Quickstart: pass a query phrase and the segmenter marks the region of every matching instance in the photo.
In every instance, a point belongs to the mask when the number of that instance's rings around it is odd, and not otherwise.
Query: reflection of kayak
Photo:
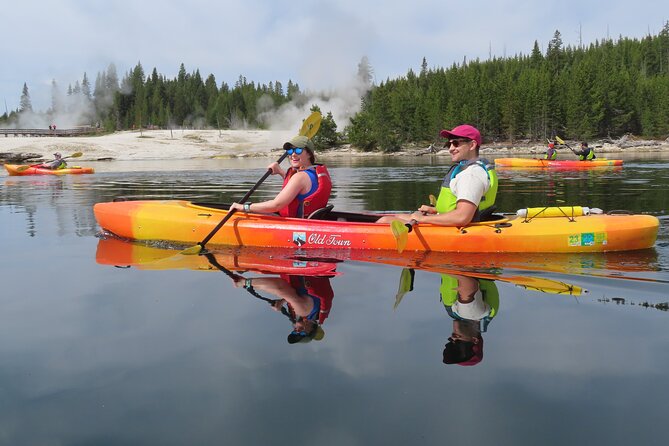
[[[412,268],[436,273],[464,275],[480,279],[497,280],[514,284],[528,289],[547,293],[577,295],[587,292],[580,287],[556,280],[534,276],[509,275],[499,270],[482,267],[478,270],[460,265],[449,265],[443,263],[444,258],[442,253],[428,253],[420,259],[414,256],[392,252],[379,256],[357,256],[355,251],[341,250],[333,252],[330,258],[326,251],[322,257],[303,257],[297,249],[222,248],[211,252],[218,263],[231,271],[242,272],[251,271],[263,274],[284,274],[314,276],[337,276],[336,267],[340,261],[360,261]],[[177,251],[128,242],[112,238],[103,239],[98,242],[96,257],[97,264],[132,267],[142,270],[157,270],[186,269],[200,271],[213,271],[218,270],[205,255],[183,255]]]
[[[525,219],[514,215],[488,222],[475,224],[462,228],[418,224],[408,236],[407,251],[479,252],[588,252],[619,251],[649,248],[654,245],[660,221],[656,217],[647,215],[601,215],[569,216]],[[300,247],[304,249],[328,248],[365,249],[397,249],[397,244],[389,225],[372,223],[382,214],[366,214],[332,211],[320,217],[325,219],[297,219],[255,214],[235,213],[210,241],[212,245],[272,247]],[[140,240],[160,240],[181,243],[194,244],[203,240],[226,215],[226,210],[178,200],[156,201],[124,201],[95,204],[94,211],[97,221],[103,229],[125,239]]]
[[[11,176],[41,175],[56,175],[79,174],[90,174],[94,173],[94,169],[89,167],[82,167],[74,166],[62,169],[50,169],[31,166],[24,170],[19,171],[19,167],[24,167],[24,165],[18,165],[4,164],[6,169]]]
[[[176,251],[127,242],[112,238],[99,240],[96,255],[96,263],[124,267],[130,266],[144,270],[162,270],[183,269],[208,271],[217,270],[214,264],[205,255],[181,255]],[[276,252],[257,250],[241,252],[237,249],[224,250],[212,253],[216,262],[229,270],[238,272],[249,271],[266,274],[281,274],[315,276],[330,276],[337,275],[336,268],[338,260],[330,261],[292,258],[287,256],[276,255]]]
[[[575,169],[612,166],[623,166],[623,160],[596,159],[588,161],[570,160],[550,160],[542,159],[520,158],[498,158],[494,160],[496,166],[511,167],[550,167]]]

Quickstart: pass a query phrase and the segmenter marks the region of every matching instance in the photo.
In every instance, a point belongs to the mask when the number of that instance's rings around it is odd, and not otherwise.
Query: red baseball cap
[[[467,138],[476,141],[478,146],[482,145],[481,144],[481,136],[479,130],[474,127],[470,125],[460,125],[456,127],[451,130],[442,130],[440,133],[441,136],[445,138]]]

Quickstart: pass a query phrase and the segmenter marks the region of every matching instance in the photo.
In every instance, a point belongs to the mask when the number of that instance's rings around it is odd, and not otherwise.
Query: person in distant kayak
[[[283,187],[280,193],[272,200],[254,203],[249,202],[243,203],[233,203],[230,208],[245,212],[266,213],[278,213],[282,216],[287,217],[306,218],[315,211],[326,206],[330,197],[332,186],[330,175],[324,165],[315,163],[314,146],[313,142],[305,136],[297,136],[284,144],[291,166],[285,172],[276,161],[267,167],[275,174],[280,175],[284,180]]]
[[[380,223],[389,223],[396,219],[401,220],[408,223],[413,220],[418,223],[427,223],[446,226],[464,226],[473,221],[480,221],[487,213],[492,212],[497,190],[497,175],[494,169],[494,165],[487,160],[479,157],[479,150],[481,143],[481,136],[479,130],[470,125],[460,125],[451,130],[441,130],[440,135],[448,140],[449,151],[453,163],[442,183],[441,190],[435,206],[422,205],[417,211],[410,214],[393,214],[385,216],[376,221]]]
[[[287,337],[287,342],[291,344],[309,342],[313,340],[322,340],[325,334],[322,325],[329,315],[334,295],[330,282],[330,277],[293,275],[283,275],[279,277],[268,277],[246,278],[240,277],[234,281],[236,287],[242,286],[246,289],[256,292],[258,290],[274,294],[280,298],[272,303],[273,309],[287,315],[294,327]]]
[[[486,331],[489,323],[495,316],[499,307],[499,292],[494,281],[474,278],[469,276],[452,274],[441,274],[440,294],[442,303],[453,320],[453,330],[443,351],[443,364],[457,364],[463,366],[474,366],[483,360],[483,340],[482,333]]]
[[[55,159],[51,161],[46,162],[39,165],[39,167],[53,170],[66,168],[67,164],[63,158],[62,157],[60,153],[57,152],[53,154]]]
[[[596,157],[594,153],[594,150],[588,146],[588,143],[584,141],[585,142],[581,142],[580,151],[574,153],[579,156],[579,160],[582,161],[589,161],[595,159]]]
[[[557,149],[555,149],[555,145],[553,142],[549,142],[548,147],[548,148],[545,155],[545,159],[549,160],[553,160],[557,159]]]

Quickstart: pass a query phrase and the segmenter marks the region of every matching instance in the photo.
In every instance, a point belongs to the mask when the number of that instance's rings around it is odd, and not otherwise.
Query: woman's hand
[[[235,202],[230,205],[230,211],[234,210],[233,209],[237,211],[244,211],[243,206],[243,204],[237,203]]]
[[[285,173],[278,163],[276,162],[272,162],[268,167],[269,170],[271,170],[273,175],[277,174],[283,177],[285,177]]]

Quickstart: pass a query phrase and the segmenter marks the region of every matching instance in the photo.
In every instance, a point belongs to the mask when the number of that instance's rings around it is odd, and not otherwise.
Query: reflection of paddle
[[[226,215],[204,239],[196,245],[182,251],[181,254],[188,255],[198,255],[209,241],[230,218],[236,211],[236,209],[229,209]],[[316,134],[320,126],[321,116],[320,112],[313,112],[303,123],[299,133],[301,136],[305,136],[310,139]],[[239,202],[244,204],[255,191],[264,181],[268,176],[272,174],[272,169],[268,168],[264,175],[260,179],[242,198]],[[285,151],[277,161],[278,165],[289,155]]]
[[[28,165],[24,165],[20,166],[16,169],[18,172],[22,172],[32,167],[38,167],[42,165],[44,163],[38,163],[40,164]],[[80,157],[84,154],[81,152],[77,152],[65,157],[60,158],[62,160],[70,158],[75,158]],[[54,158],[53,160],[47,161],[45,162],[51,162],[56,160]]]
[[[212,265],[230,277],[235,282],[240,279],[244,277],[229,270],[219,263],[214,255],[210,253],[204,253],[205,256],[211,265]],[[252,286],[245,286],[244,288],[253,296],[268,303],[272,306],[280,300],[277,299],[270,299],[263,296],[254,290]],[[281,313],[287,317],[292,320],[290,315],[286,309],[282,305],[281,309]]]
[[[413,290],[413,288],[415,273],[414,269],[410,268],[403,268],[400,276],[400,280],[398,288],[393,309],[396,309],[401,301],[405,294]]]

